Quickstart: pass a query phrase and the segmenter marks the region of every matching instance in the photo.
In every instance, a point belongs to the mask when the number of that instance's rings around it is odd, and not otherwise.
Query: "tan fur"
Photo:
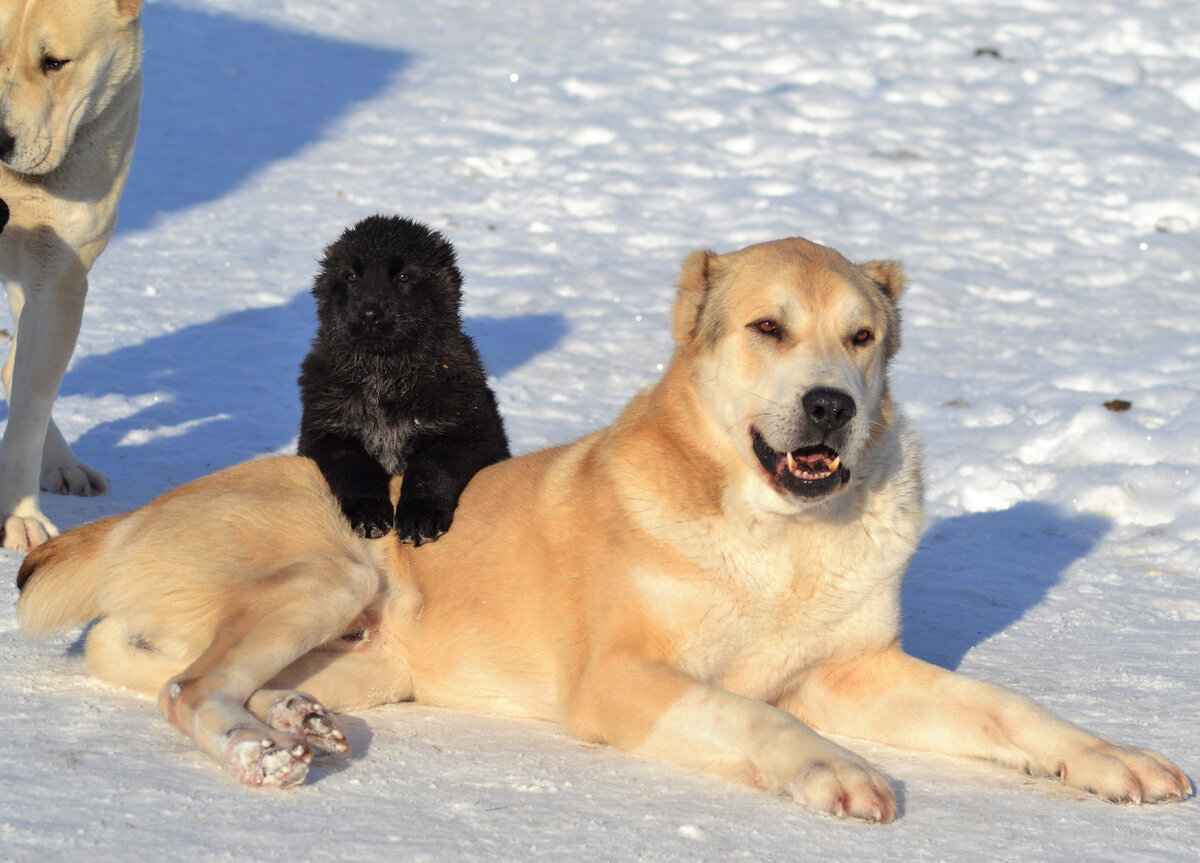
[[[98,677],[151,691],[161,685],[160,704],[168,719],[248,782],[286,785],[302,779],[311,739],[272,719],[292,688],[303,690],[332,711],[412,698],[434,706],[559,721],[573,734],[789,796],[813,810],[873,821],[890,821],[897,809],[888,781],[860,757],[819,735],[823,731],[1013,764],[1122,801],[1175,800],[1191,792],[1187,779],[1163,757],[1108,743],[1049,715],[1022,697],[904,656],[898,645],[900,579],[921,532],[921,492],[918,447],[888,395],[885,371],[898,339],[896,307],[905,277],[893,261],[855,267],[834,251],[792,238],[722,256],[702,251],[685,259],[672,323],[677,349],[663,380],[635,397],[614,424],[573,444],[505,461],[481,472],[463,494],[451,532],[416,550],[353,538],[313,463],[297,458],[265,458],[188,485],[117,522],[100,543],[57,538],[27,560],[18,612],[23,624],[69,617],[47,609],[67,587],[43,590],[39,582],[98,582],[102,615],[87,649]],[[851,394],[857,407],[839,453],[850,479],[811,499],[788,490],[753,452],[752,428],[779,453],[800,445],[804,395],[825,386]]]
[[[141,89],[141,0],[0,0],[0,183],[0,196],[9,206],[10,219],[0,236],[0,276],[5,282],[14,324],[12,347],[0,373],[9,404],[9,418],[0,450],[0,540],[5,548],[25,552],[58,532],[40,509],[38,489],[86,495],[105,492],[107,479],[75,457],[51,418],[51,409],[79,333],[90,268],[107,244],[115,226],[118,202],[129,170],[138,124]]]

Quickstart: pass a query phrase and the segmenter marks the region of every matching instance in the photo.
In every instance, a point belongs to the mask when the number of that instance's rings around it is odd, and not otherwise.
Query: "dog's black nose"
[[[0,127],[0,161],[6,161],[12,156],[16,142],[14,137],[6,128]]]
[[[855,402],[849,394],[833,388],[823,387],[811,390],[803,396],[802,403],[804,411],[814,425],[825,433],[832,432],[845,426],[856,414]]]

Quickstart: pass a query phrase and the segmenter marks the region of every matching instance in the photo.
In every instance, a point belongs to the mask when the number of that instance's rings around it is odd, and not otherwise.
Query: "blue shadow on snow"
[[[1023,502],[1003,511],[964,514],[932,523],[927,529],[907,574],[902,590],[903,642],[906,652],[937,665],[954,670],[972,647],[1006,629],[1042,600],[1070,565],[1087,555],[1108,530],[1111,522],[1100,516],[1067,514],[1043,502]]]
[[[272,27],[268,24],[154,2],[144,10],[145,59],[141,124],[131,172],[121,203],[118,231],[144,229],[158,214],[179,211],[228,194],[252,174],[303,149],[319,139],[325,126],[355,105],[374,98],[410,63],[411,54]]]
[[[100,399],[114,391],[142,406],[132,415],[96,425],[74,443],[75,450],[101,466],[127,456],[136,460],[139,469],[183,482],[225,466],[286,447],[298,434],[300,411],[297,380],[301,360],[307,352],[316,326],[314,302],[308,293],[300,293],[286,304],[236,312],[107,353],[79,358],[64,382],[62,393]],[[465,320],[465,329],[474,337],[491,376],[500,377],[558,343],[567,330],[562,316],[536,314],[504,318],[476,317]]]

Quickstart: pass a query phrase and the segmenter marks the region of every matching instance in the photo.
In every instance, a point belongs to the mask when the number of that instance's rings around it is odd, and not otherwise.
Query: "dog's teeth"
[[[829,474],[836,472],[840,466],[840,456],[835,456],[828,465],[827,472]]]
[[[798,472],[798,465],[791,452],[787,452],[786,457],[788,470],[794,474]]]

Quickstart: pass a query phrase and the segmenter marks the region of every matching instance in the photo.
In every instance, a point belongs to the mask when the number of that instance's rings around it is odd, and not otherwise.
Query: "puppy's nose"
[[[12,157],[16,142],[14,137],[6,128],[0,127],[0,161],[6,161]]]
[[[856,408],[853,398],[843,391],[826,387],[820,387],[809,391],[802,399],[802,405],[805,413],[814,425],[825,433],[836,431],[846,425],[856,415]]]
[[[361,324],[367,329],[374,329],[379,325],[383,318],[383,310],[377,303],[367,303],[362,306],[359,312],[359,319]]]

